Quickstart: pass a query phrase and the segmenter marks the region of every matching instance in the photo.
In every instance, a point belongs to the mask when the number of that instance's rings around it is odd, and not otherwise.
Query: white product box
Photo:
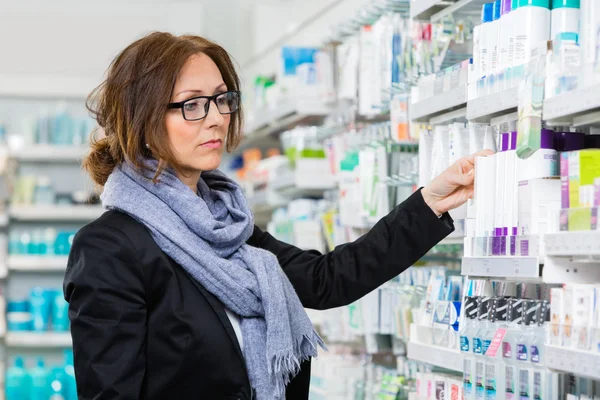
[[[552,211],[560,209],[561,203],[561,183],[559,178],[543,178],[519,182],[518,195],[518,223],[520,235],[540,235],[546,233],[550,216],[555,215]]]

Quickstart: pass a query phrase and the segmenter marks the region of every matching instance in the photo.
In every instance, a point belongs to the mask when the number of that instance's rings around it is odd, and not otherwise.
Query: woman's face
[[[225,146],[225,142],[230,122],[231,115],[224,115],[220,114],[214,102],[211,102],[208,113],[205,118],[195,121],[184,120],[181,109],[173,109],[168,111],[166,117],[166,126],[171,147],[177,157],[180,167],[186,174],[190,174],[197,179],[200,172],[218,169]],[[213,60],[205,54],[191,56],[180,72],[175,85],[171,102],[181,102],[199,96],[210,96],[227,91],[221,72]]]

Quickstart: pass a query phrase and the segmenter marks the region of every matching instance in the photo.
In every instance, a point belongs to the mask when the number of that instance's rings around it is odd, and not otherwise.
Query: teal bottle
[[[66,400],[65,394],[65,390],[63,382],[64,382],[64,370],[58,367],[53,369],[50,375],[49,394],[48,400]]]
[[[29,400],[30,396],[30,388],[29,377],[24,367],[24,362],[22,357],[16,357],[15,360],[14,365],[8,368],[6,374],[6,394],[7,400]]]
[[[44,361],[42,358],[38,358],[36,367],[30,370],[31,388],[30,400],[47,400],[49,396],[48,373],[44,365]]]
[[[74,368],[73,352],[70,348],[64,351],[65,359],[65,363],[63,379],[64,394],[65,400],[78,400],[77,387]]]

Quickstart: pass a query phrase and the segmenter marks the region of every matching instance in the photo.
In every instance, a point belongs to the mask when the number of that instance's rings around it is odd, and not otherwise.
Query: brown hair
[[[229,54],[219,45],[201,37],[195,36],[175,36],[168,33],[154,32],[136,41],[123,50],[113,61],[108,70],[106,80],[89,95],[86,105],[106,135],[98,140],[92,140],[91,151],[82,164],[97,184],[103,186],[116,166],[128,159],[138,168],[142,168],[141,159],[152,157],[159,160],[159,168],[155,176],[155,180],[166,167],[178,168],[177,160],[169,144],[165,122],[165,116],[179,72],[191,56],[202,53],[210,57],[217,65],[229,90],[240,90],[240,82]],[[226,139],[227,151],[234,149],[240,142],[243,115],[241,107],[232,117]]]

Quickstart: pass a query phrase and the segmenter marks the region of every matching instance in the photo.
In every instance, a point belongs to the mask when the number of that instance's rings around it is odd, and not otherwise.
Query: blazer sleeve
[[[73,341],[74,361],[79,400],[114,399],[138,399],[142,397],[141,392],[145,369],[146,306],[144,281],[141,268],[136,259],[131,240],[120,230],[111,226],[95,224],[84,228],[75,236],[64,282],[64,295],[69,304],[69,317],[71,321],[71,333]]]
[[[248,244],[268,250],[275,254],[305,307],[316,309],[328,309],[349,304],[357,300],[399,274],[412,265],[436,244],[454,230],[453,221],[447,213],[438,218],[425,202],[419,190],[383,218],[365,235],[354,242],[338,246],[326,255],[315,251],[305,251],[277,240],[257,227]]]

